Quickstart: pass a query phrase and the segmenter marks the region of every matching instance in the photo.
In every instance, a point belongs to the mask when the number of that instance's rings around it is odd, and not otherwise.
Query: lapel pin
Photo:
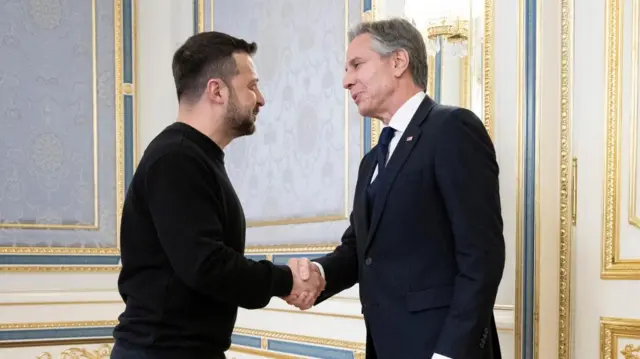
[[[406,138],[407,143],[408,142],[413,140],[413,136],[410,136]]]

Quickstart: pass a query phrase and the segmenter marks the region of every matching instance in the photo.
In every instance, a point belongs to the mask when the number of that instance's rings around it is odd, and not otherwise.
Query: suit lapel
[[[428,116],[435,103],[427,96],[423,101],[411,120],[409,125],[400,139],[392,155],[387,164],[384,176],[379,179],[383,182],[380,185],[380,191],[376,197],[375,204],[372,210],[371,221],[365,246],[365,250],[367,249],[372,240],[384,210],[392,184],[419,140],[421,135],[421,131],[419,126]]]

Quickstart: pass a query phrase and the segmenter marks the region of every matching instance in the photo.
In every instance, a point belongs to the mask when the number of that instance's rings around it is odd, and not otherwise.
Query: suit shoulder
[[[488,134],[482,120],[472,111],[468,109],[459,107],[443,105],[435,105],[433,116],[436,124],[440,131],[447,132],[454,131],[458,128],[466,128],[474,132],[478,131],[484,134]]]

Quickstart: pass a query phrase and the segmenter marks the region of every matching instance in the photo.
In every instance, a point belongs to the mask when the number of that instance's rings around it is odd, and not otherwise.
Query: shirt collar
[[[391,118],[389,125],[393,128],[398,132],[404,133],[414,115],[419,107],[426,96],[424,92],[420,91],[413,96],[402,105]]]

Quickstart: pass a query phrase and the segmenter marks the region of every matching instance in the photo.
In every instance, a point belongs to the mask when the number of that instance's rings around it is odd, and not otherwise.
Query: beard
[[[254,133],[256,129],[255,124],[257,116],[257,112],[256,107],[241,106],[235,92],[233,92],[231,97],[225,118],[231,132],[234,137],[238,137],[250,135]]]

